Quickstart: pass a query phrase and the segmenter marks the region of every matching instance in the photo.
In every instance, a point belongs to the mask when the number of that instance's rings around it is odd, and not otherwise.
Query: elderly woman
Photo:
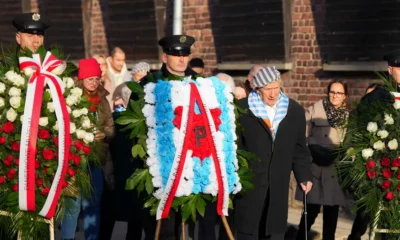
[[[327,240],[334,240],[338,217],[339,206],[346,204],[345,197],[338,180],[334,163],[336,156],[334,149],[343,142],[345,134],[345,126],[349,113],[346,107],[345,101],[347,94],[347,85],[339,80],[334,80],[329,83],[327,90],[328,94],[324,99],[318,101],[306,111],[307,129],[306,133],[308,139],[308,143],[313,159],[312,169],[314,186],[307,197],[307,231],[309,231],[320,211],[321,205],[323,206],[323,234],[322,239]],[[297,240],[305,239],[305,219],[303,214],[300,222]],[[298,190],[296,194],[296,200],[302,200],[303,194]]]
[[[248,111],[238,119],[244,130],[239,137],[239,146],[243,149],[256,154],[260,161],[250,161],[249,166],[254,174],[252,181],[254,189],[247,191],[243,196],[238,198],[236,202],[234,219],[237,231],[237,240],[258,240],[270,236],[270,240],[283,240],[287,225],[289,182],[292,169],[298,182],[306,193],[312,188],[311,159],[306,143],[305,132],[305,120],[304,109],[296,102],[285,95],[281,90],[280,72],[273,67],[265,67],[255,72],[253,83],[256,89],[250,93],[249,97],[239,101],[239,105]]]
[[[95,108],[98,121],[96,128],[95,139],[98,143],[99,148],[97,153],[102,165],[105,165],[107,160],[108,144],[113,136],[114,132],[114,125],[109,104],[106,98],[107,92],[100,84],[101,76],[101,71],[98,63],[94,58],[84,59],[79,61],[79,68],[77,86],[82,88],[85,95]],[[75,231],[78,221],[78,217],[82,205],[83,212],[85,239],[98,239],[100,227],[100,204],[104,186],[104,176],[101,167],[96,166],[92,161],[89,170],[91,183],[93,190],[90,199],[83,199],[80,193],[77,199],[67,199],[69,208],[62,223],[62,240],[74,239],[75,235]]]

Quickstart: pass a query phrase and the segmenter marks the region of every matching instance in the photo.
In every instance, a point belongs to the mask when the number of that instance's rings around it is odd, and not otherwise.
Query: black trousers
[[[356,217],[353,223],[351,233],[348,237],[348,240],[361,240],[361,237],[365,234],[371,219],[371,214],[369,211],[365,211],[365,208],[360,208],[357,212]]]
[[[329,206],[323,204],[323,234],[322,239],[327,240],[335,240],[335,234],[337,225],[339,209],[339,205]],[[307,232],[310,231],[311,227],[314,223],[320,211],[321,205],[315,204],[307,204]],[[303,214],[299,225],[299,229],[296,240],[301,240],[305,239],[305,219]]]

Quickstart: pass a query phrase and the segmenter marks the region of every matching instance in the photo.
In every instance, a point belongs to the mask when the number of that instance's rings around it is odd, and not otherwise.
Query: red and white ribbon
[[[58,126],[58,136],[59,140],[58,153],[58,167],[46,201],[39,214],[47,218],[53,218],[62,189],[62,182],[67,171],[68,167],[68,160],[70,141],[69,143],[70,125],[70,119],[63,95],[65,86],[61,79],[55,73],[61,74],[66,69],[66,63],[58,59],[48,51],[42,64],[39,54],[33,54],[33,58],[23,57],[19,58],[21,71],[30,67],[34,71],[28,83],[27,92],[25,102],[24,114],[21,134],[19,176],[19,204],[20,210],[29,211],[36,211],[35,196],[35,163],[37,148],[37,144],[38,128],[42,103],[42,99],[45,83],[49,86],[50,92],[54,103]]]

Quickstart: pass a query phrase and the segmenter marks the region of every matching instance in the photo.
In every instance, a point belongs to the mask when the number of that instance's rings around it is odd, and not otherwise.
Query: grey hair
[[[215,76],[218,78],[227,85],[231,88],[232,92],[235,90],[235,83],[233,78],[229,75],[225,73],[219,73]]]

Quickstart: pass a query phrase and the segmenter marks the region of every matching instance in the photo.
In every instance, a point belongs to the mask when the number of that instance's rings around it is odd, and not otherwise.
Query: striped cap
[[[144,62],[140,62],[136,64],[132,67],[131,74],[134,74],[138,72],[149,72],[150,70],[150,65],[148,63]]]
[[[274,66],[272,67],[267,67],[260,69],[254,77],[253,81],[253,85],[256,87],[262,87],[270,83],[280,80],[280,73]]]

